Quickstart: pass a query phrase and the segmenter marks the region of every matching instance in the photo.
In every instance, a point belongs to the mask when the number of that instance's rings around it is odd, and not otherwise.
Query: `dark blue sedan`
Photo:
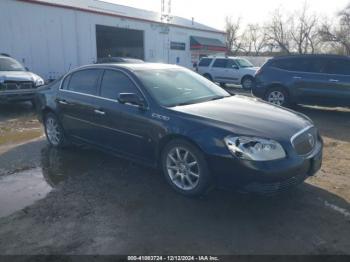
[[[269,193],[290,188],[301,183],[308,177],[313,175],[320,169],[322,158],[322,140],[311,120],[301,114],[251,98],[230,94],[198,74],[177,66],[145,63],[143,64],[113,64],[85,66],[75,70],[40,91],[37,96],[37,110],[44,125],[48,142],[55,147],[63,147],[72,143],[77,144],[85,143],[116,155],[154,167],[158,167],[162,170],[167,181],[175,190],[185,195],[191,196],[203,194],[215,185],[222,187],[232,187],[247,191]]]

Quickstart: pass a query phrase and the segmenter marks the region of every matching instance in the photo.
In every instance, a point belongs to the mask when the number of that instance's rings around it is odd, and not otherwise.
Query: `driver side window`
[[[109,99],[117,100],[118,96],[118,94],[123,93],[134,93],[140,95],[139,91],[132,81],[130,80],[128,76],[121,72],[112,70],[106,70],[103,76],[102,82],[101,85],[101,97]]]

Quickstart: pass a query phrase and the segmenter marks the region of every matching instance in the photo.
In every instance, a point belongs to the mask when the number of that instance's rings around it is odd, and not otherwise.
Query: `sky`
[[[218,29],[224,29],[226,15],[235,18],[240,18],[244,24],[255,23],[263,23],[268,20],[274,10],[278,8],[290,13],[303,7],[305,0],[214,0],[172,0],[172,14],[190,19],[194,17],[196,21]],[[343,8],[350,3],[350,0],[307,0],[310,12],[315,12],[321,17],[332,17]],[[161,6],[161,0],[103,0],[109,2],[160,12]]]

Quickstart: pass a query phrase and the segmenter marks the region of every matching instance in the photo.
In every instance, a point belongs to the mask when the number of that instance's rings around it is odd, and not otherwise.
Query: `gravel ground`
[[[189,199],[181,196],[172,191],[158,172],[87,148],[74,148],[67,150],[56,150],[48,147],[42,135],[42,130],[29,105],[21,104],[14,106],[0,106],[0,254],[195,254],[350,254],[350,110],[340,108],[298,107],[297,110],[311,117],[320,129],[325,142],[323,167],[319,173],[292,192],[268,198],[215,190],[202,199]]]

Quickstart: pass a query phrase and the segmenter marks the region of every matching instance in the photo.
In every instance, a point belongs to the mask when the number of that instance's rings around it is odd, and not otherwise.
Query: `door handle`
[[[95,108],[94,113],[100,115],[105,115],[106,113],[105,112],[98,109],[96,109]]]
[[[58,103],[64,105],[69,105],[69,103],[65,100],[57,100]]]
[[[335,83],[339,82],[339,80],[335,79],[331,79],[328,81]]]
[[[294,75],[293,79],[299,80],[303,78],[299,76],[295,76]]]

